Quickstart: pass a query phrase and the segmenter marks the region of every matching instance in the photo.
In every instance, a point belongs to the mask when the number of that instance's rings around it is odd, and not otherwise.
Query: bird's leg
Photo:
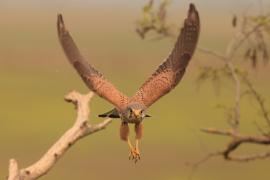
[[[120,128],[120,138],[124,141],[128,141],[129,129],[128,123],[124,122],[122,122]]]
[[[129,159],[132,159],[133,160],[134,158],[135,162],[139,159],[139,155],[136,150],[137,149],[133,147],[131,143],[129,138],[127,138],[127,142],[129,147],[130,154],[129,152]]]
[[[120,129],[120,138],[123,140],[127,142],[129,149],[130,153],[129,155],[129,159],[135,159],[135,161],[137,161],[136,159],[138,159],[138,153],[137,155],[136,150],[132,145],[128,136],[129,134],[129,128],[128,123],[124,122],[122,122]]]
[[[136,123],[135,126],[135,130],[136,136],[135,140],[136,138],[135,143],[135,151],[138,157],[138,158],[139,159],[135,160],[136,163],[136,161],[140,159],[139,144],[139,142],[142,136],[142,132],[143,128],[142,123]]]
[[[140,154],[139,149],[139,139],[136,138],[135,143],[136,141],[135,150],[136,150],[138,154]]]
[[[129,137],[127,139],[128,146],[130,151],[134,149],[134,148],[131,143]]]

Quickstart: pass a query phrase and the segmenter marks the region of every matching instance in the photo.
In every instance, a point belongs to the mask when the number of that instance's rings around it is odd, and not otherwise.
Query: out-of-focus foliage
[[[199,85],[207,80],[211,80],[216,90],[220,88],[221,80],[225,78],[229,78],[233,81],[239,80],[241,88],[239,87],[241,91],[239,97],[240,101],[246,95],[252,96],[257,103],[261,112],[263,118],[268,124],[269,118],[269,114],[266,108],[263,96],[256,89],[250,79],[250,76],[253,72],[242,63],[246,62],[250,62],[252,69],[256,69],[261,61],[263,66],[266,66],[269,60],[269,56],[270,28],[270,14],[259,14],[250,16],[245,14],[242,16],[233,15],[232,20],[232,26],[235,30],[235,33],[230,42],[228,43],[225,54],[220,53],[209,50],[200,49],[204,52],[216,56],[217,59],[224,63],[221,69],[210,65],[205,66],[204,64],[201,69],[197,81]],[[232,108],[222,108],[227,111],[226,114],[232,116]],[[245,61],[238,61],[242,57]],[[226,107],[223,104],[222,107]],[[268,133],[270,130],[266,130]]]
[[[202,83],[203,84],[206,80],[210,80],[211,81],[216,92],[216,94],[219,94],[220,90],[221,82],[222,82],[222,78],[227,77],[231,77],[231,75],[227,68],[225,66],[220,68],[214,68],[210,66],[202,66],[204,67],[200,67],[200,73],[197,78],[196,81],[197,86],[198,84],[198,89]]]
[[[267,42],[269,42],[270,28],[270,14],[259,14],[261,15],[246,16],[242,17],[242,23],[240,27],[241,33],[244,36],[250,33],[251,29],[253,31],[251,36],[249,37],[248,41],[247,46],[244,50],[244,52],[243,57],[245,61],[249,61],[254,69],[255,68],[256,68],[259,61],[264,61],[262,62],[267,63],[269,60],[269,48]],[[237,17],[236,16],[232,19],[236,19]]]
[[[242,143],[254,143],[260,145],[261,143],[257,136],[250,135],[250,134],[239,137],[237,137],[237,134],[241,134],[239,127],[242,120],[241,109],[241,103],[244,97],[248,95],[252,97],[255,101],[264,123],[267,124],[266,128],[262,128],[256,122],[257,129],[261,135],[260,138],[267,139],[265,145],[270,143],[269,133],[270,131],[270,116],[263,96],[257,91],[257,87],[254,86],[249,75],[253,73],[252,69],[258,68],[258,64],[266,65],[269,60],[270,24],[270,13],[266,14],[261,13],[254,15],[246,15],[249,13],[244,13],[244,15],[233,15],[231,25],[235,32],[225,49],[224,53],[202,48],[197,48],[202,52],[218,60],[218,67],[212,64],[203,64],[196,81],[198,85],[210,80],[213,84],[215,90],[219,92],[220,86],[226,83],[221,83],[225,78],[232,82],[234,94],[232,98],[233,102],[231,105],[218,104],[216,107],[225,111],[225,115],[230,128],[229,130],[209,129],[204,130],[205,133],[224,135],[231,137],[231,140],[223,150],[208,155],[203,160],[198,162],[195,166],[214,156],[223,156],[226,160],[246,162],[248,161],[270,157],[270,153],[269,152],[244,155],[245,156],[231,155],[231,152],[235,151]],[[173,26],[163,26],[167,29],[156,29],[155,20],[152,20],[155,15],[150,7],[151,21],[141,21],[146,22],[147,26],[142,23],[137,24],[137,31],[143,39],[148,31],[154,31],[158,35],[166,39],[169,35],[165,32],[174,32],[170,28]],[[161,6],[162,12],[166,13],[167,3],[165,6]],[[167,19],[165,17],[161,19],[162,24],[166,24]],[[250,63],[252,68],[245,66],[244,62]],[[153,0],[148,4],[151,8],[153,5]],[[245,141],[249,137],[253,141]],[[175,37],[171,33],[169,37]],[[240,61],[243,57],[244,61]]]
[[[141,38],[145,38],[145,36],[148,32],[153,31],[163,36],[170,36],[171,34],[170,29],[171,31],[170,25],[168,25],[167,20],[167,8],[168,6],[171,2],[171,0],[162,0],[158,8],[154,8],[154,0],[150,0],[148,3],[143,6],[141,14],[141,18],[136,22],[137,26],[136,27],[136,31],[140,36]]]
[[[244,38],[247,42],[245,47],[243,51],[243,56],[244,60],[250,62],[253,68],[256,68],[259,61],[263,61],[263,63],[267,63],[269,60],[269,44],[266,43],[270,41],[270,13],[266,14],[250,15],[243,14],[242,16],[234,14],[232,18],[232,27],[238,30],[235,38],[236,40],[247,36],[247,40]],[[150,31],[154,32],[161,38],[171,37],[175,37],[173,29],[173,25],[168,25],[167,13],[169,5],[172,3],[171,0],[162,0],[159,5],[159,8],[154,8],[154,0],[150,0],[142,8],[141,18],[137,19],[136,27],[136,31],[140,36],[141,38],[145,38]],[[240,47],[234,47],[237,49]],[[242,41],[240,44],[242,45]]]

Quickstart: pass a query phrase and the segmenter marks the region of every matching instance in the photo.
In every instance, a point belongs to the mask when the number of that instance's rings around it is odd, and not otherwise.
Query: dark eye
[[[128,116],[131,116],[132,114],[132,109],[128,109]]]

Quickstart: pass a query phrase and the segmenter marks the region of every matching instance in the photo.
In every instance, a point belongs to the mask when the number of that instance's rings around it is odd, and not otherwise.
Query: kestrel
[[[142,122],[145,117],[150,117],[146,114],[146,110],[155,102],[163,96],[171,91],[181,80],[185,72],[187,66],[195,50],[199,35],[200,25],[199,15],[194,5],[190,4],[189,10],[183,26],[178,37],[175,45],[172,51],[167,58],[139,89],[134,96],[129,98],[119,91],[99,72],[91,65],[88,62],[81,54],[78,48],[69,33],[64,24],[63,18],[61,14],[58,15],[57,26],[59,39],[65,53],[69,61],[77,71],[90,90],[91,90],[101,97],[108,101],[116,107],[114,109],[106,113],[99,115],[99,117],[121,118],[120,134],[120,138],[128,143],[128,146],[130,151],[129,158],[134,159],[136,163],[140,158],[139,145],[139,141],[142,136]],[[135,131],[136,135],[135,140],[135,146],[133,146],[129,139],[129,124],[135,124]]]

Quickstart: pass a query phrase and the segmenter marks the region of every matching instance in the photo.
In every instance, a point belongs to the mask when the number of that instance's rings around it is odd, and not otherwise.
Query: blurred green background
[[[135,21],[139,16],[141,6],[147,1],[101,0],[86,1],[82,0],[35,1],[4,0],[0,2],[0,96],[1,101],[0,110],[0,179],[4,179],[7,174],[8,160],[13,157],[18,160],[20,167],[26,167],[40,158],[44,153],[74,122],[75,112],[73,107],[63,101],[63,95],[74,89],[84,93],[88,91],[83,82],[68,63],[58,41],[56,30],[56,16],[59,11],[63,14],[66,24],[84,55],[89,59],[94,66],[98,69],[122,91],[128,95],[132,95],[143,82],[166,57],[174,44],[171,40],[151,41],[143,41],[134,33]],[[198,130],[202,127],[213,127],[228,128],[223,112],[213,108],[219,103],[230,105],[233,101],[232,97],[233,87],[229,82],[223,86],[220,95],[216,96],[210,83],[202,86],[198,92],[195,81],[199,67],[206,62],[211,62],[212,58],[197,52],[194,57],[183,80],[177,88],[150,108],[149,112],[153,117],[144,122],[144,134],[141,146],[142,160],[136,164],[128,160],[128,153],[127,144],[119,140],[119,128],[120,122],[116,120],[105,130],[81,140],[74,146],[68,152],[48,174],[41,179],[57,180],[62,179],[127,179],[131,180],[140,179],[172,180],[186,179],[190,172],[190,168],[187,164],[196,161],[209,152],[222,148],[227,142],[227,138],[205,135]],[[230,23],[232,15],[240,12],[251,4],[253,9],[259,8],[254,1],[239,0],[235,1],[193,0],[201,15],[202,27],[199,46],[223,52],[233,33]],[[226,162],[220,158],[215,158],[200,167],[194,176],[194,180],[239,179],[252,180],[256,178],[262,180],[270,179],[268,171],[269,160],[265,160],[242,164]],[[257,113],[257,107],[252,100],[248,99],[242,103],[241,114],[243,118],[241,131],[249,133],[257,133],[253,121],[262,122]],[[269,66],[253,72],[255,85],[268,101],[268,108],[270,100]],[[180,26],[188,8],[189,0],[174,1],[169,14],[170,21]],[[101,122],[96,116],[112,108],[110,104],[96,96],[90,106],[92,110],[91,123]],[[264,147],[246,146],[239,150],[245,153],[265,150]],[[269,3],[265,2],[265,10],[269,9]]]

